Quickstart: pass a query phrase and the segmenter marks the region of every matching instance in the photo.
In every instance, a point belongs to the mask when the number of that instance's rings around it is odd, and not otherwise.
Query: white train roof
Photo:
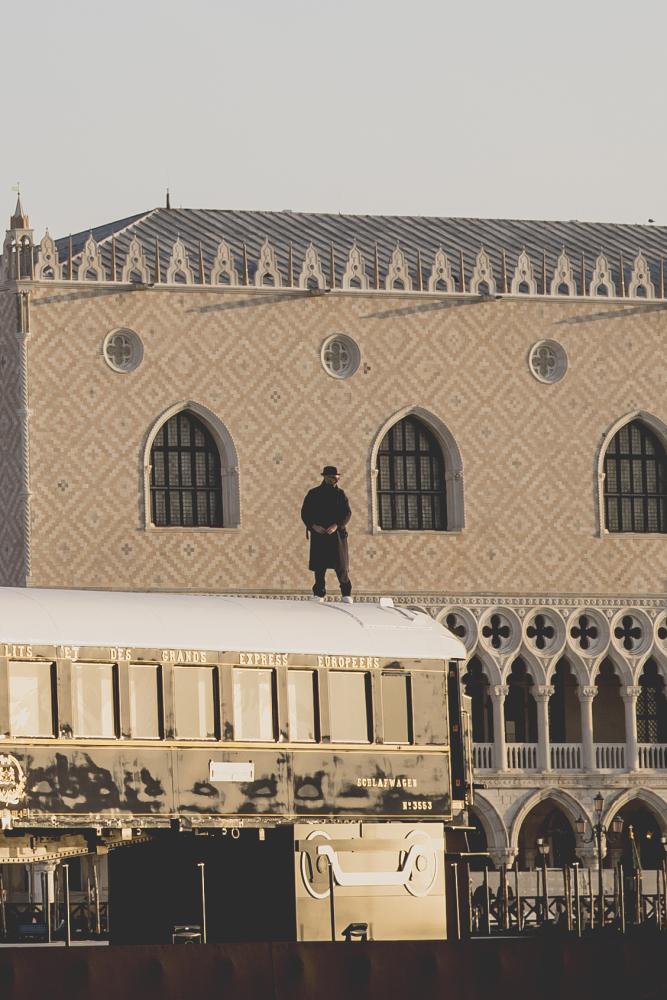
[[[263,598],[21,588],[0,588],[0,642],[57,645],[162,648],[221,651],[249,650],[262,652],[317,653],[423,659],[459,659],[466,656],[464,645],[445,628],[425,614],[393,606],[391,602],[349,604]]]

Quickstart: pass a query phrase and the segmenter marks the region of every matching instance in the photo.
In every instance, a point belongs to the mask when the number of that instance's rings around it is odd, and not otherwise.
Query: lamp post
[[[582,817],[575,821],[576,829],[583,843],[591,843],[595,841],[598,864],[598,901],[600,920],[600,927],[604,926],[605,921],[604,906],[604,896],[602,866],[602,838],[607,835],[608,829],[602,822],[602,817],[604,805],[604,800],[602,794],[598,792],[593,801],[596,821],[591,824],[592,832],[590,837],[585,837],[586,820]],[[611,822],[611,832],[618,834],[622,833],[623,819],[617,814]]]
[[[541,858],[543,889],[543,922],[546,923],[549,918],[549,903],[547,879],[547,859],[549,852],[549,844],[539,837],[536,842],[537,848]]]

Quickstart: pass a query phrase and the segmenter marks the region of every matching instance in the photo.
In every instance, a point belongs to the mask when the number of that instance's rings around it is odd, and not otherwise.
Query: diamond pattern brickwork
[[[54,284],[34,289],[29,342],[32,584],[41,586],[253,591],[296,591],[310,588],[306,537],[298,514],[304,492],[318,481],[323,462],[337,464],[354,513],[350,528],[351,576],[356,592],[658,593],[667,583],[667,549],[661,536],[598,536],[596,456],[604,432],[622,415],[639,407],[667,421],[664,375],[659,364],[667,321],[663,311],[650,304],[552,301],[476,301],[361,293],[316,295],[282,290],[181,288],[130,291]],[[162,412],[180,400],[194,400],[216,414],[234,438],[240,466],[241,528],[225,530],[145,529],[143,515],[143,452],[147,433]],[[465,529],[460,533],[370,533],[369,461],[374,438],[393,412],[418,405],[443,420],[457,441],[462,458],[465,489]],[[134,328],[144,342],[144,359],[137,371],[118,375],[103,362],[102,345],[107,332],[116,327]],[[320,365],[321,343],[333,333],[346,333],[360,346],[361,366],[351,379],[329,378]],[[527,365],[531,345],[544,338],[563,344],[570,362],[566,378],[553,386],[534,380]],[[8,431],[1,439],[8,461],[3,489],[10,511],[16,510],[16,454],[21,454],[16,399],[0,401]],[[18,528],[2,524],[2,545],[17,546]],[[11,311],[3,305],[3,340],[14,336]]]
[[[24,418],[20,368],[21,341],[17,335],[19,327],[19,313],[16,291],[0,292],[0,586],[23,585],[25,581],[23,449],[22,423]]]

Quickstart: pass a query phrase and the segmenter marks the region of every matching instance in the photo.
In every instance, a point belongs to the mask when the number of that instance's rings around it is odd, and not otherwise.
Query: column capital
[[[518,848],[491,848],[489,851],[489,855],[496,868],[500,868],[503,864],[509,869],[513,867],[518,852]]]
[[[640,686],[634,686],[630,685],[621,689],[621,696],[624,701],[632,702],[637,700],[642,690]]]
[[[596,684],[591,686],[579,686],[577,689],[577,693],[580,701],[592,701],[598,693],[598,688]]]
[[[499,685],[494,685],[491,690],[493,694],[496,698],[503,699],[506,697],[509,692],[509,684],[501,684]]]
[[[541,685],[533,688],[533,695],[536,701],[542,702],[547,701],[554,693],[555,688],[551,685]]]

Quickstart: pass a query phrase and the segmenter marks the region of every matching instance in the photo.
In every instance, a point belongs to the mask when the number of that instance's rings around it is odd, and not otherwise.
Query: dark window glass
[[[401,674],[382,674],[382,683],[383,742],[388,743],[407,744],[412,742],[411,709],[409,690],[409,678]]]
[[[432,432],[415,417],[406,417],[393,426],[384,437],[378,453],[378,503],[380,527],[384,530],[446,530],[446,505],[444,487],[444,463],[441,450]]]
[[[663,533],[667,531],[667,459],[660,441],[641,421],[634,421],[619,430],[610,443],[604,459],[605,483],[604,487],[606,527],[611,532],[656,532]]]
[[[667,701],[665,697],[663,678],[659,675],[654,659],[648,659],[639,681],[640,691],[636,708],[638,743],[663,743],[667,741]]]
[[[152,522],[159,527],[219,527],[223,525],[220,457],[211,433],[198,418],[188,411],[182,411],[169,419],[156,435],[151,451],[151,506]]]

